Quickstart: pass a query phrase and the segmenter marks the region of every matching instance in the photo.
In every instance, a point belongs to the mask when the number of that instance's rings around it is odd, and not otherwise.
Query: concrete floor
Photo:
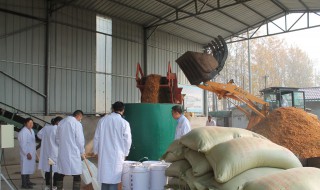
[[[2,173],[15,189],[21,189],[21,180],[20,169],[20,165],[10,165],[6,166],[2,165],[1,167],[1,171]],[[37,183],[36,184],[33,189],[38,190],[43,190],[45,187],[45,181],[42,176],[40,170],[36,170],[35,174],[31,175],[30,174],[30,179],[33,183]],[[67,190],[71,190],[72,188],[72,183],[73,179],[72,176],[65,176],[64,181],[64,189]],[[2,178],[0,190],[10,190],[10,189],[4,180]],[[81,185],[81,189],[89,190],[91,187],[82,183]]]

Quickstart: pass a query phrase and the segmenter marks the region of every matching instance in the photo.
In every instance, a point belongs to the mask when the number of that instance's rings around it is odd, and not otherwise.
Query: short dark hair
[[[62,117],[58,116],[57,117],[53,119],[53,125],[55,125],[63,119]]]
[[[172,107],[172,111],[177,112],[181,114],[183,113],[182,107],[180,105],[176,105]]]
[[[125,106],[123,102],[119,101],[115,102],[113,105],[112,103],[112,108],[114,112],[121,111],[123,111],[125,108]]]
[[[26,118],[24,122],[24,124],[26,124],[30,121],[33,121],[33,119],[29,117],[30,118]]]
[[[82,111],[81,110],[77,110],[73,112],[73,117],[75,117],[79,115],[84,115]]]

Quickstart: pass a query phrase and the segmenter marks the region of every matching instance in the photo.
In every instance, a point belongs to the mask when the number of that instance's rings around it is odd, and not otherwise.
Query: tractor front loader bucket
[[[211,44],[207,44],[211,51],[209,53],[205,53],[193,52],[189,51],[180,56],[176,61],[181,69],[192,85],[198,85],[202,82],[206,82],[214,78],[222,69],[227,58],[228,54],[227,46],[224,40],[221,36],[218,36]]]

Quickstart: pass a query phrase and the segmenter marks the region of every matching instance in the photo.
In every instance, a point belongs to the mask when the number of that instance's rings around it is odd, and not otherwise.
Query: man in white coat
[[[121,182],[121,178],[124,160],[128,156],[132,141],[130,125],[126,120],[122,118],[124,111],[124,104],[121,102],[115,102],[112,106],[113,111],[110,115],[106,115],[99,120],[95,133],[94,140],[94,152],[98,157],[98,170],[97,181],[103,184],[100,190],[117,190],[117,184]]]
[[[62,120],[59,124],[57,131],[56,138],[56,142],[58,146],[57,169],[57,173],[55,177],[57,188],[58,190],[62,190],[63,186],[63,179],[65,175],[73,175],[73,190],[80,190],[81,180],[80,174],[82,173],[82,165],[81,156],[83,156],[85,152],[84,147],[85,143],[82,124],[80,122],[83,116],[83,112],[80,110],[78,110],[73,113],[73,116],[69,116]]]
[[[190,123],[188,119],[183,115],[183,111],[181,107],[182,106],[177,105],[172,107],[172,117],[178,121],[178,123],[176,127],[175,136],[175,140],[179,139],[184,135],[188,133],[191,129]]]
[[[32,174],[35,172],[36,164],[35,157],[36,159],[36,147],[35,134],[32,128],[33,128],[33,121],[30,117],[25,120],[24,126],[21,130],[18,135],[18,139],[20,147],[20,162],[21,170],[22,186],[20,186],[24,189],[32,189],[35,184],[30,181],[30,174]]]
[[[212,116],[208,115],[208,120],[206,122],[206,126],[216,126],[216,124],[215,120],[212,119]]]
[[[63,118],[61,117],[57,117],[52,119],[51,124],[46,124],[45,127],[40,130],[37,134],[38,138],[41,139],[40,156],[39,164],[38,165],[38,169],[43,170],[45,173],[46,189],[50,189],[50,178],[51,180],[50,171],[50,166],[48,161],[49,157],[55,164],[52,167],[52,172],[55,173],[57,172],[57,167],[56,163],[57,163],[58,150],[58,146],[56,143],[56,136],[57,126],[59,123]],[[53,180],[53,186],[56,186],[56,180]]]

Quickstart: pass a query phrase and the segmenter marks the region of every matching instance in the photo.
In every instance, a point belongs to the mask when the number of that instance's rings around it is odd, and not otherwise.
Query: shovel
[[[93,177],[91,170],[88,163],[87,159],[83,154],[83,158],[86,166],[88,170],[92,180],[92,185],[94,190],[99,190],[101,189],[100,185],[95,177]]]

